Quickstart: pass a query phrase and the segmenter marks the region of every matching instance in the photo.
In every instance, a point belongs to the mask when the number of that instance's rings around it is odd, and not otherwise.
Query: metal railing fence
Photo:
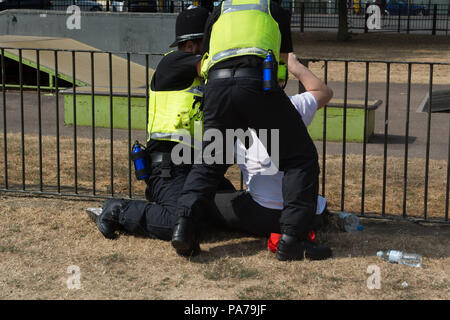
[[[367,25],[368,16],[366,8],[373,3],[361,1],[361,5],[352,5],[347,7],[348,24],[349,30],[363,32],[394,32],[444,34],[448,36],[450,16],[450,4],[436,3],[424,0],[424,3],[415,3],[405,7],[388,6],[382,10],[382,22],[380,30],[368,30]],[[75,5],[79,7],[81,11],[102,12],[146,12],[177,13],[183,11],[191,5],[201,5],[201,1],[170,1],[144,0],[140,1],[130,0],[121,1],[113,0],[41,0],[25,1],[17,0],[17,2],[6,3],[0,7],[2,10],[16,8],[67,11],[70,6]],[[338,4],[336,0],[309,2],[305,2],[297,0],[282,1],[282,6],[291,14],[291,27],[295,30],[336,30],[339,24],[338,9]],[[213,5],[218,5],[220,1],[215,1]]]
[[[416,4],[412,7],[407,7],[400,9],[393,8],[388,6],[386,10],[382,11],[381,20],[381,30],[370,30],[366,27],[369,16],[367,9],[372,3],[368,3],[362,3],[360,6],[347,8],[348,29],[352,31],[369,32],[414,32],[430,33],[434,35],[438,33],[448,35],[449,30],[450,12],[450,4],[432,4],[425,2],[422,4]],[[294,1],[290,2],[283,2],[283,6],[291,15],[291,27],[297,30],[303,31],[308,30],[337,29],[339,24],[338,5],[336,1],[314,2],[305,2]]]
[[[191,5],[200,5],[199,1],[170,1],[166,0],[162,1],[152,0],[143,0],[139,1],[135,0],[18,0],[0,4],[0,9],[34,9],[49,10],[66,11],[71,6],[75,6],[79,7],[81,11],[102,12],[100,11],[113,12],[155,12],[176,13],[186,9]]]
[[[71,196],[89,198],[108,198],[113,197],[144,198],[144,183],[135,180],[133,164],[130,158],[130,149],[135,140],[146,141],[146,131],[136,129],[133,122],[147,122],[149,87],[131,88],[137,66],[131,60],[137,55],[145,58],[144,84],[150,84],[149,60],[151,56],[163,56],[158,53],[144,53],[16,48],[0,48],[1,62],[2,111],[0,149],[0,191],[40,195]],[[323,109],[323,141],[317,143],[321,159],[321,194],[327,197],[331,208],[356,212],[363,216],[406,219],[413,217],[427,221],[448,222],[450,170],[450,128],[445,144],[449,150],[444,159],[435,160],[430,147],[436,138],[434,130],[441,127],[446,115],[432,116],[431,107],[414,125],[424,129],[424,139],[411,136],[411,117],[414,77],[427,71],[428,77],[425,92],[429,94],[431,106],[435,85],[433,80],[443,73],[448,74],[450,63],[403,62],[382,60],[312,59],[301,59],[311,64],[320,64],[324,81],[336,85],[335,96],[342,97],[342,142],[329,142],[330,129],[327,124],[329,107]],[[384,91],[375,94],[384,100],[383,131],[377,135],[382,138],[382,148],[373,154],[367,152],[374,145],[367,139],[369,88],[377,84],[369,80],[376,73],[380,73],[380,67],[385,74]],[[362,143],[348,142],[346,131],[351,124],[350,109],[350,95],[360,95],[364,116],[364,139]],[[390,104],[391,99],[401,93],[392,91],[392,70],[401,66],[405,71],[402,107]],[[34,54],[36,71],[36,89],[24,89],[24,54],[28,57],[30,52]],[[18,88],[7,91],[6,67],[11,60],[6,54],[14,51],[17,55]],[[44,91],[41,87],[41,63],[45,55],[47,67],[54,71],[54,89]],[[74,80],[68,89],[60,86],[63,66],[67,71],[69,66],[72,80],[82,75],[89,85],[79,86]],[[412,138],[424,141],[421,156],[410,157],[409,150]],[[100,88],[95,66],[100,63],[107,65],[106,86]],[[390,141],[392,113],[399,122],[394,129],[404,131],[393,145]],[[359,89],[351,89],[354,81],[350,82],[355,67],[362,76]],[[403,144],[403,155],[395,157],[389,155],[388,149]],[[112,59],[116,56],[122,56],[122,73],[118,74]],[[144,113],[137,118],[136,97],[140,99]],[[114,83],[121,79],[126,79],[126,86],[118,88]],[[105,117],[107,125],[98,126],[99,116]],[[88,117],[89,124],[80,125],[82,116]],[[126,125],[121,129],[115,128],[119,119]],[[349,147],[363,149],[359,152],[349,151]],[[67,114],[72,114],[71,122],[66,119]],[[124,111],[118,116],[119,107]],[[438,136],[441,142],[446,137]],[[329,152],[333,148],[339,152]],[[423,170],[423,176],[418,175]]]

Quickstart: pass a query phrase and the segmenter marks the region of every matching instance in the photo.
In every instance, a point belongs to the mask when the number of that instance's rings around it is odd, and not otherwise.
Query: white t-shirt
[[[283,210],[282,184],[283,172],[278,170],[274,163],[271,161],[267,151],[262,143],[258,138],[255,131],[252,128],[250,131],[253,139],[253,143],[249,149],[246,149],[243,143],[238,139],[235,145],[235,154],[246,184],[247,190],[255,201],[262,206],[269,208]],[[314,96],[308,92],[294,95],[290,97],[292,104],[300,114],[305,125],[308,126],[312,121],[317,109],[317,102]],[[317,213],[321,214],[325,208],[326,202],[325,198],[319,196],[318,200]],[[239,161],[241,159],[245,161]]]

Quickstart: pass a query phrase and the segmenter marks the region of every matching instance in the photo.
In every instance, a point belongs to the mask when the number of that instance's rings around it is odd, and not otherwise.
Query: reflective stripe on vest
[[[281,41],[281,34],[277,23],[270,14],[270,0],[224,0],[222,4],[221,14],[212,27],[210,42],[209,52],[204,55],[202,62],[202,74],[206,80],[210,68],[217,63],[234,57],[248,55],[254,55],[265,58],[269,49],[272,51],[279,62]]]
[[[203,119],[203,114],[200,109],[201,99],[203,95],[203,88],[199,78],[195,78],[191,86],[186,89],[177,91],[150,91],[149,101],[148,124],[147,128],[148,140],[152,139],[179,142],[195,147],[193,139],[194,133],[195,123],[202,123]],[[201,132],[196,135],[201,136]]]
[[[236,11],[249,10],[255,10],[262,11],[268,13],[269,13],[269,2],[267,1],[258,1],[260,0],[254,1],[243,1],[235,0],[233,1],[224,1],[222,7],[222,14],[224,14]]]

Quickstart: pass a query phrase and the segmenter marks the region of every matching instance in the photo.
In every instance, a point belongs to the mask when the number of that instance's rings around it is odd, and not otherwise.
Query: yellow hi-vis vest
[[[278,63],[280,59],[281,35],[278,24],[273,18],[270,13],[270,0],[224,0],[221,9],[221,14],[218,19],[213,25],[210,39],[209,52],[204,55],[202,62],[202,75],[206,80],[209,69],[215,64],[234,57],[248,55],[254,55],[265,58],[269,49],[272,51]]]
[[[159,140],[179,142],[194,147],[194,127],[197,130],[202,130],[203,117],[203,113],[200,109],[201,100],[203,95],[203,89],[200,78],[196,77],[190,87],[186,89],[177,91],[156,91],[150,90],[149,101],[148,123],[147,128],[148,136],[147,141],[152,139]],[[201,139],[202,133],[196,133]]]

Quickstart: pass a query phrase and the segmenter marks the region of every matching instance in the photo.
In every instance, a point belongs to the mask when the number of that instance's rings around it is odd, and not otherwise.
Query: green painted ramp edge
[[[364,108],[358,107],[347,107],[346,126],[346,142],[364,142]],[[343,141],[343,130],[344,108],[340,106],[327,106],[327,117],[326,121],[327,125],[326,140],[338,142]],[[145,130],[147,121],[146,116],[147,102],[145,96],[134,96],[132,95],[130,99],[131,109],[131,129],[140,130]],[[111,119],[110,110],[110,96],[103,94],[94,94],[95,120],[95,127],[109,128]],[[77,126],[92,126],[92,94],[80,94],[76,94],[76,121]],[[113,104],[113,128],[122,129],[128,129],[128,99],[127,95],[113,95],[112,106]],[[308,128],[309,134],[313,140],[323,140],[324,108],[318,110],[312,122]],[[74,125],[74,120],[73,93],[63,93],[64,97],[64,123],[67,125]],[[366,143],[374,133],[375,121],[375,110],[382,101],[380,101],[368,108],[367,113],[366,134]]]
[[[76,126],[92,126],[92,96],[89,94],[76,94]],[[112,116],[113,122],[113,128],[124,129],[128,129],[128,96],[114,95],[112,100],[113,112]],[[111,116],[110,109],[110,97],[107,95],[94,95],[95,123],[95,127],[110,128],[110,122]],[[131,106],[131,129],[140,130],[146,130],[146,119],[146,98],[141,96],[133,96],[130,98]],[[73,94],[64,94],[64,123],[67,125],[74,125],[74,115]]]
[[[346,121],[346,142],[364,142],[364,109],[358,108],[347,108]],[[340,107],[331,107],[327,106],[326,129],[326,141],[331,141],[338,142],[343,141],[344,134],[343,130],[344,126],[344,108]],[[308,127],[308,132],[313,140],[323,140],[324,114],[324,108],[318,110],[312,122]],[[366,136],[365,134],[366,142],[367,142],[374,132],[375,122],[375,109],[367,110]]]

